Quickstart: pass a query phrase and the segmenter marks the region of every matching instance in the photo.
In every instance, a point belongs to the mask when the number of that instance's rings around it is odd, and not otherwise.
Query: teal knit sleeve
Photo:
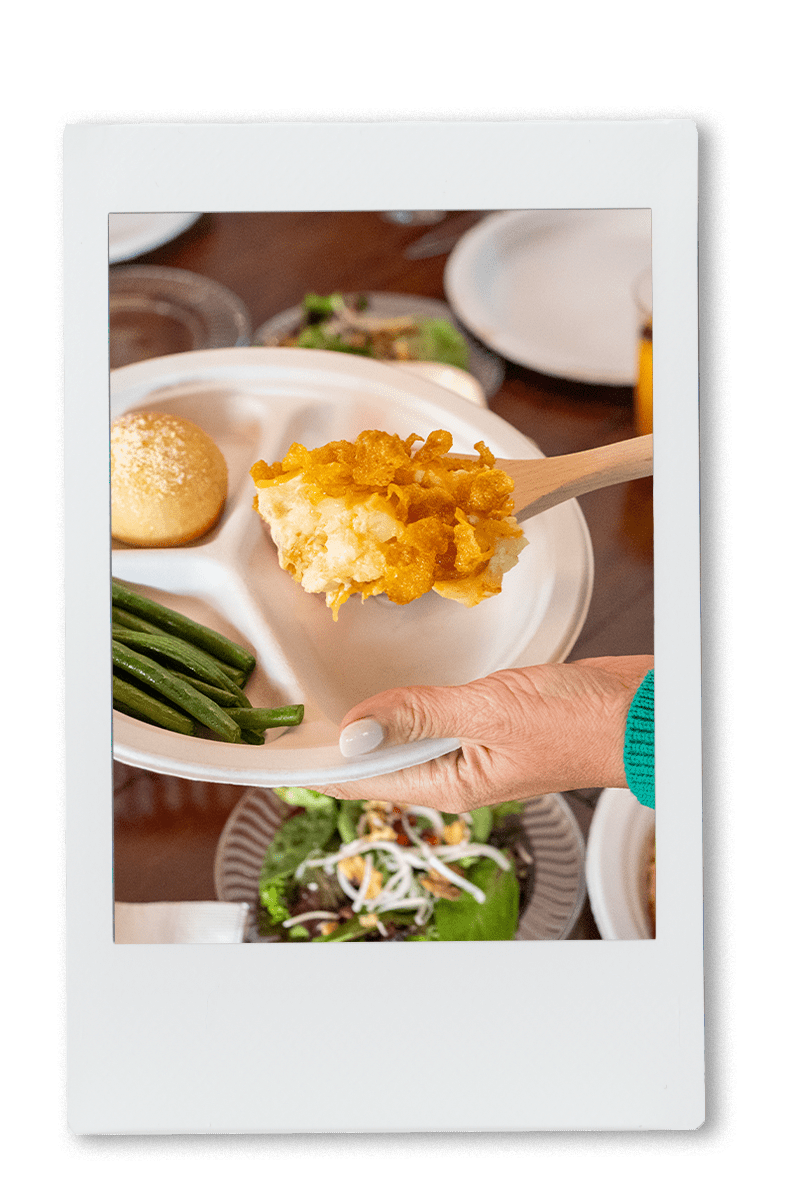
[[[624,748],[624,765],[628,787],[642,805],[655,809],[654,764],[654,670],[651,670],[643,680],[631,704],[627,717]]]

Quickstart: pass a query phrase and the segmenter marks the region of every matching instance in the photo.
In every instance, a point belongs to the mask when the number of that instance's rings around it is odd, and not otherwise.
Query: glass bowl
[[[187,351],[249,345],[251,334],[250,316],[241,300],[221,284],[195,273],[179,269],[154,266],[131,266],[110,269],[109,277],[110,365],[113,369],[144,360]]]

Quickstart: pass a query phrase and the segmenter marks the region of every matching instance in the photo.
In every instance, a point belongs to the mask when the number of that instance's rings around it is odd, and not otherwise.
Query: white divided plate
[[[564,940],[571,934],[580,913],[586,894],[584,879],[584,840],[577,822],[565,800],[559,794],[548,794],[530,799],[524,811],[523,827],[534,862],[534,882],[531,896],[522,916],[514,940]],[[272,792],[262,788],[252,788],[245,792],[228,818],[217,846],[214,865],[214,883],[219,901],[249,905],[250,919],[246,940],[258,941],[255,928],[259,877],[265,852],[289,807]]]
[[[646,888],[646,872],[654,848],[655,812],[641,804],[628,789],[612,788],[602,792],[596,804],[587,842],[586,882],[593,915],[603,940],[643,940],[652,938],[651,923]]]
[[[110,213],[108,221],[108,252],[110,264],[129,260],[159,247],[172,240],[194,224],[202,214],[198,212],[188,213]]]
[[[486,407],[485,393],[479,381],[469,372],[448,364],[423,361],[402,361],[390,364],[400,370],[430,380],[454,392],[481,407]]]
[[[510,361],[545,374],[586,383],[629,386],[635,382],[639,317],[633,291],[637,278],[651,264],[651,214],[649,209],[603,210],[518,210],[494,214],[482,220],[458,241],[446,264],[443,287],[455,313],[480,340]]]
[[[278,564],[276,550],[252,503],[256,491],[248,472],[257,459],[280,460],[294,440],[311,448],[376,427],[405,437],[443,428],[452,432],[458,453],[469,453],[481,438],[499,458],[542,457],[535,445],[501,418],[428,381],[377,362],[331,351],[255,348],[205,350],[144,361],[111,372],[111,415],[135,408],[169,412],[192,419],[217,442],[229,465],[229,494],[218,526],[193,544],[175,549],[132,549],[113,543],[112,569],[115,576],[253,649],[259,663],[246,690],[255,704],[304,703],[306,716],[299,727],[275,734],[261,748],[187,737],[114,713],[114,755],[120,762],[166,774],[224,783],[321,786],[378,775],[429,760],[458,747],[454,738],[379,749],[357,760],[343,758],[338,749],[339,724],[350,706],[382,690],[397,685],[462,683],[506,667],[563,660],[571,650],[586,617],[594,578],[589,532],[577,501],[569,501],[532,519],[524,525],[530,544],[505,578],[502,593],[471,609],[432,593],[402,607],[382,598],[348,600],[335,623],[323,596],[309,595]]]

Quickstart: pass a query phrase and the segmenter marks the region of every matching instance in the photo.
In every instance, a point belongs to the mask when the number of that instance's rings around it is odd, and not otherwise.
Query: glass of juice
[[[637,373],[634,391],[634,419],[635,433],[637,436],[652,433],[653,389],[652,281],[651,267],[637,277],[634,286],[634,296],[638,313],[638,328]]]

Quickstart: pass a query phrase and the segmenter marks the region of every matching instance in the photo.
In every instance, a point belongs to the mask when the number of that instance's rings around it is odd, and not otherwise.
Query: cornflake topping
[[[502,575],[514,565],[526,540],[513,517],[512,477],[495,466],[495,458],[483,441],[476,444],[477,461],[451,456],[452,434],[443,430],[432,431],[425,439],[414,433],[405,439],[379,430],[365,430],[354,442],[336,441],[311,451],[294,442],[282,462],[257,462],[250,472],[258,490],[254,505],[270,527],[281,565],[309,592],[324,592],[335,619],[341,605],[354,593],[366,597],[384,594],[396,604],[407,604],[432,589],[469,607],[500,591]]]

